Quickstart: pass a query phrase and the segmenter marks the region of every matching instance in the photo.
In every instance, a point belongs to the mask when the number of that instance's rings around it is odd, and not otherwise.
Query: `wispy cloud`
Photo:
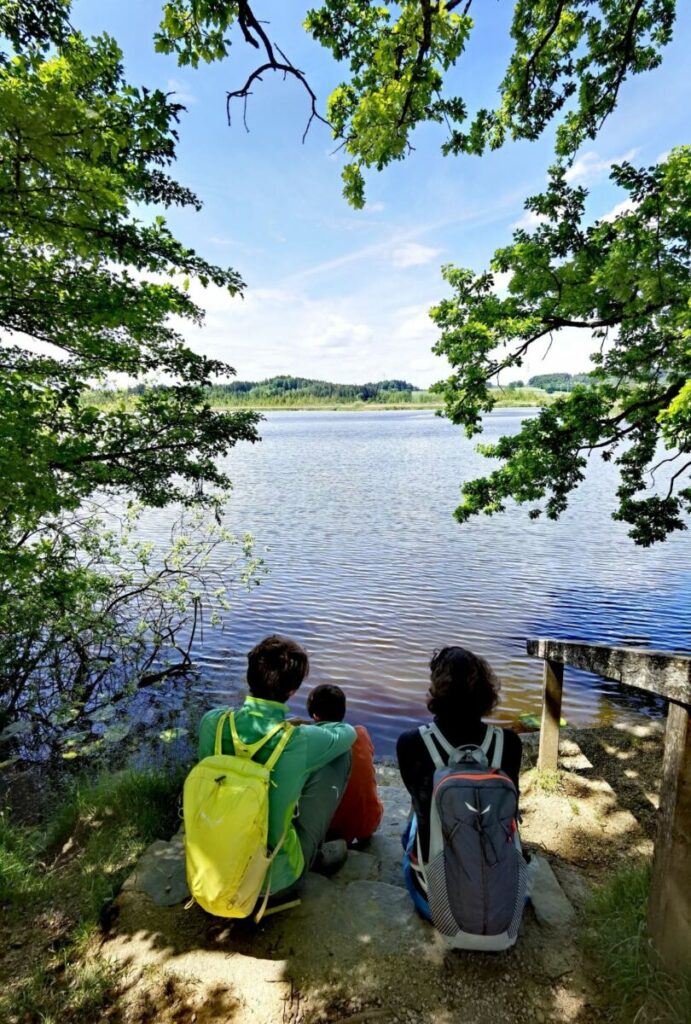
[[[515,230],[519,229],[530,230],[534,229],[547,220],[546,217],[531,210],[526,210],[518,220],[510,224],[510,229]]]
[[[622,154],[608,158],[601,158],[595,151],[588,151],[576,159],[572,166],[566,171],[565,180],[570,183],[589,184],[605,176],[613,165],[633,160],[639,151],[639,147],[635,147]]]
[[[167,88],[168,92],[174,93],[176,100],[187,106],[193,105],[197,103],[197,98],[188,85],[179,79],[173,78],[169,78],[167,82]]]
[[[600,220],[609,222],[613,221],[619,216],[631,212],[636,208],[636,204],[630,197],[618,203],[609,211],[600,217]]]
[[[440,254],[441,250],[428,246],[413,242],[408,242],[393,250],[391,260],[394,266],[400,268],[406,268],[428,264]]]

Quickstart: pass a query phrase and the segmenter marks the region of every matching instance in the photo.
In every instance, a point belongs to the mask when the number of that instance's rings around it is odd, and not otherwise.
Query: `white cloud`
[[[171,78],[167,82],[167,91],[175,94],[174,99],[179,102],[187,106],[196,104],[197,100],[195,95],[186,83],[179,79]]]
[[[606,175],[614,164],[620,164],[627,161],[631,161],[639,153],[639,148],[632,148],[623,154],[608,158],[601,158],[593,151],[588,151],[576,159],[572,166],[566,171],[565,178],[568,183],[589,184]]]
[[[395,249],[392,253],[391,259],[394,266],[400,268],[406,268],[428,264],[440,254],[441,250],[413,242],[408,242]]]
[[[513,271],[508,271],[504,272],[494,272],[493,275],[494,280],[493,289],[494,292],[499,295],[502,293],[507,291],[509,284],[513,276]]]
[[[606,221],[610,222],[615,220],[619,216],[633,211],[636,207],[636,203],[629,197],[616,204],[613,208],[599,218],[602,221]]]
[[[521,217],[510,225],[510,229],[515,230],[519,229],[532,230],[541,224],[546,222],[547,218],[543,215],[531,210],[526,210]]]
[[[385,211],[385,204],[382,202],[374,202],[372,203],[367,203],[364,210],[365,213],[377,213]]]

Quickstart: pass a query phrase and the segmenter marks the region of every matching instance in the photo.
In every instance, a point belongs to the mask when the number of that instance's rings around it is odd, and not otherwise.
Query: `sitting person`
[[[351,749],[357,737],[355,730],[347,724],[333,722],[320,725],[301,725],[294,728],[272,772],[269,802],[268,842],[271,850],[285,837],[273,863],[270,878],[271,894],[286,895],[315,863],[320,861],[325,870],[334,870],[344,862],[347,855],[345,844],[324,844],[327,830],[347,785],[351,763]],[[309,670],[308,655],[294,640],[275,635],[267,637],[248,653],[247,681],[250,693],[233,719],[240,742],[254,744],[286,719],[286,702],[295,694]],[[228,709],[220,707],[205,714],[200,724],[198,754],[200,760],[213,754],[217,724]],[[279,741],[280,731],[257,752],[256,761],[265,764]],[[222,754],[234,754],[230,723],[225,720],[221,738]]]
[[[473,927],[458,922],[465,912],[463,904],[493,900],[487,889],[496,883],[504,886],[503,903],[517,919],[511,922],[509,946],[515,939],[526,895],[527,877],[516,824],[522,744],[515,732],[486,725],[483,720],[496,706],[500,685],[486,661],[461,647],[449,646],[435,652],[430,663],[431,682],[426,703],[434,722],[403,733],[397,741],[397,757],[402,780],[411,797],[412,812],[404,838],[404,875],[414,903],[421,915],[434,923],[449,935],[455,932],[459,948],[508,948],[489,944],[495,936],[479,914],[480,943],[462,944]],[[446,804],[438,802],[444,787]],[[466,898],[462,894],[466,884],[471,892]],[[505,920],[496,930],[504,930],[509,926]],[[440,867],[443,878],[440,886],[437,871]]]
[[[328,829],[328,839],[344,839],[348,844],[369,839],[379,826],[383,813],[383,807],[378,797],[374,761],[374,748],[370,737],[365,727],[359,725],[355,727],[357,738],[351,750],[352,758],[351,774],[346,790]],[[317,723],[343,722],[346,710],[346,698],[342,688],[332,684],[322,684],[312,690],[307,701],[307,709],[310,716]]]

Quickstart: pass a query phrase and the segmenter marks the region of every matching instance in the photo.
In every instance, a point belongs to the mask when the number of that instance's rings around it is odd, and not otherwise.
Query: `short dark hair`
[[[272,635],[265,638],[248,653],[247,681],[251,694],[255,697],[284,703],[291,693],[297,690],[309,672],[309,660],[306,651],[295,641],[279,635]]]
[[[312,690],[307,699],[307,710],[311,717],[318,716],[320,720],[336,722],[344,721],[346,707],[346,699],[344,691],[335,684],[320,684]]]
[[[479,719],[489,714],[497,704],[500,688],[498,679],[485,659],[459,646],[449,646],[435,651],[430,662],[431,681],[427,703],[428,710],[437,717]]]

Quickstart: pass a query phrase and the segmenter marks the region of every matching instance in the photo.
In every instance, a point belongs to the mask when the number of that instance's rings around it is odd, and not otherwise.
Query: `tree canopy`
[[[170,324],[171,315],[199,323],[203,315],[186,290],[185,279],[192,277],[239,292],[243,285],[236,271],[214,266],[174,238],[160,215],[143,222],[130,213],[132,206],[200,205],[196,197],[165,172],[174,159],[179,106],[161,91],[130,86],[123,78],[120,49],[107,35],[90,41],[67,27],[62,3],[41,4],[35,5],[0,5],[0,33],[9,40],[0,65],[0,325],[6,341],[0,349],[0,468],[4,483],[0,504],[0,525],[12,532],[77,503],[96,488],[125,487],[147,503],[160,504],[187,496],[205,482],[223,483],[215,458],[240,438],[255,438],[252,415],[217,416],[203,400],[203,389],[215,375],[233,373],[231,368],[192,351]],[[133,377],[156,373],[170,384],[144,395],[135,415],[111,414],[83,405],[82,396],[89,384],[116,373]],[[56,24],[41,19],[45,7],[55,12]],[[43,25],[45,37],[31,33]]]
[[[349,69],[349,77],[334,89],[327,102],[326,119],[349,159],[343,170],[344,195],[356,208],[364,205],[364,169],[380,169],[410,153],[413,129],[424,123],[437,123],[445,129],[443,152],[479,154],[500,147],[507,139],[537,139],[552,120],[558,119],[557,153],[570,159],[584,140],[593,138],[615,106],[625,79],[656,67],[672,35],[676,0],[516,0],[510,30],[513,48],[503,79],[498,84],[499,104],[495,111],[477,105],[474,96],[457,96],[449,73],[471,40],[474,24],[473,0],[376,0],[326,0],[308,13],[304,28]],[[301,81],[310,96],[309,124],[321,114],[307,74],[294,66],[280,47],[270,40],[266,5],[245,0],[167,0],[156,43],[161,52],[176,52],[182,65],[221,59],[229,54],[234,32],[262,56],[244,84],[228,90],[228,115],[235,100],[246,100],[263,73],[273,70]]]
[[[69,714],[117,676],[121,688],[136,681],[108,649],[105,636],[134,651],[145,632],[155,651],[176,647],[178,593],[146,584],[150,561],[117,577],[115,546],[99,541],[92,500],[118,492],[152,506],[214,502],[228,481],[217,460],[239,440],[256,440],[256,414],[249,411],[222,414],[212,411],[205,393],[214,378],[234,373],[231,367],[190,350],[170,318],[200,324],[204,311],[189,298],[189,278],[239,293],[244,285],[236,270],[213,265],[174,237],[156,208],[200,205],[196,196],[167,173],[174,160],[180,106],[161,90],[130,85],[124,78],[119,47],[108,35],[87,39],[69,24],[69,4],[60,0],[1,0],[0,5],[0,477],[0,722],[26,706],[54,708],[57,697]],[[124,379],[155,377],[160,386],[146,389],[135,410],[97,408],[86,400],[88,389],[117,375]],[[174,572],[196,615],[192,574],[182,562]],[[140,617],[144,592],[149,620]],[[129,637],[120,628],[125,621],[132,627]],[[123,593],[133,601],[126,610]]]
[[[536,140],[550,123],[556,122],[556,158],[546,191],[525,204],[543,220],[532,233],[519,229],[510,245],[497,251],[487,271],[446,267],[443,274],[453,293],[431,312],[442,333],[434,351],[448,358],[454,372],[435,388],[445,397],[447,414],[471,435],[482,432],[481,415],[493,407],[492,384],[504,368],[519,367],[532,345],[566,328],[584,330],[593,340],[595,371],[519,432],[481,450],[504,464],[485,478],[466,483],[457,516],[462,522],[475,513],[502,511],[508,498],[535,503],[531,514],[559,517],[594,451],[617,463],[621,478],[615,517],[626,521],[637,544],[650,544],[683,527],[691,505],[689,449],[689,205],[691,198],[688,148],[680,147],[653,168],[614,167],[611,177],[628,195],[628,209],[589,226],[585,209],[586,191],[568,186],[566,173],[583,141],[594,138],[617,104],[625,79],[657,67],[674,28],[676,0],[516,0],[511,25],[512,50],[494,111],[478,106],[471,95],[457,96],[453,72],[472,36],[476,12],[471,0],[404,0],[398,4],[351,0],[326,0],[308,13],[305,27],[350,73],[328,98],[326,118],[349,159],[343,171],[345,196],[356,208],[365,205],[363,170],[406,158],[414,129],[425,122],[437,122],[445,128],[444,154],[480,154],[511,139]],[[307,77],[269,40],[264,22],[246,0],[219,5],[208,0],[168,0],[157,41],[158,49],[177,53],[182,64],[213,60],[228,54],[233,30],[266,58],[241,88],[228,90],[228,111],[270,69],[301,80],[312,98],[308,126],[319,112]],[[497,295],[495,273],[511,274],[508,296]]]
[[[588,458],[594,451],[617,464],[621,476],[615,517],[629,524],[633,540],[645,546],[685,527],[684,515],[691,510],[691,431],[691,346],[691,146],[677,147],[664,162],[640,171],[627,164],[613,170],[613,177],[628,194],[631,206],[615,216],[584,227],[586,189],[569,187],[562,168],[552,169],[548,190],[525,204],[544,219],[532,233],[517,229],[512,244],[495,252],[490,271],[479,273],[449,266],[443,272],[454,293],[431,311],[442,335],[435,350],[448,358],[454,373],[434,388],[445,397],[448,416],[471,436],[482,430],[481,417],[495,402],[487,383],[504,369],[521,366],[532,346],[563,328],[587,330],[599,347],[591,357],[596,366],[585,382],[524,423],[520,433],[481,448],[486,455],[503,460],[503,465],[484,478],[465,483],[457,518],[462,521],[479,512],[503,512],[507,498],[536,504],[530,515],[557,518],[566,507],[569,493],[584,477]],[[673,469],[660,494],[655,487],[655,473],[664,465]],[[495,273],[510,274],[507,295],[498,294]],[[661,459],[660,441],[668,452]]]

